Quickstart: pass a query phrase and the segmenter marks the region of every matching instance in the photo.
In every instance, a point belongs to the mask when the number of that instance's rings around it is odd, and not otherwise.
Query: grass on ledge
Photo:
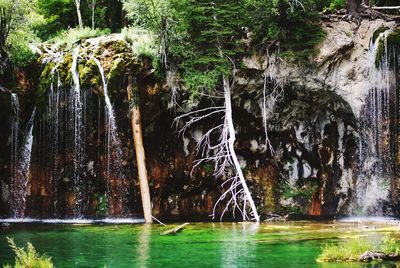
[[[383,252],[387,254],[400,254],[400,243],[394,239],[386,237],[380,245],[374,245],[364,239],[358,238],[354,238],[341,242],[337,244],[324,244],[323,250],[321,254],[316,261],[320,262],[354,262],[359,261],[359,256],[368,251],[376,251]]]

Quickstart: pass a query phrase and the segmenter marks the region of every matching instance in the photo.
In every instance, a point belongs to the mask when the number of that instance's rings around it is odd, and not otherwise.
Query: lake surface
[[[383,237],[388,236],[400,238],[400,228],[382,223],[339,223],[299,221],[297,222],[260,224],[248,223],[194,223],[187,226],[182,233],[172,236],[163,236],[159,234],[168,228],[158,225],[93,225],[29,224],[12,224],[7,227],[0,227],[0,264],[13,263],[14,257],[6,242],[6,236],[13,237],[18,246],[25,245],[29,241],[36,247],[37,251],[51,256],[56,267],[187,267],[191,268],[196,267],[306,267],[340,268],[355,267],[400,267],[400,263],[375,263],[371,264],[353,263],[317,263],[315,260],[321,252],[324,244],[333,243],[356,236],[362,236],[369,240],[379,243]],[[168,227],[177,226],[172,224]]]

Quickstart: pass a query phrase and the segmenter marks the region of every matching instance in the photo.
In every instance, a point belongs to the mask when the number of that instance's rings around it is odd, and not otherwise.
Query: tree
[[[242,41],[245,34],[243,27],[246,14],[243,14],[244,8],[241,1],[229,0],[219,0],[215,1],[207,0],[200,1],[183,1],[175,8],[183,13],[180,17],[188,20],[183,24],[187,26],[187,39],[184,46],[180,52],[181,63],[180,68],[185,84],[194,95],[214,96],[221,104],[209,107],[178,116],[177,120],[185,120],[182,131],[199,121],[206,118],[211,118],[216,115],[222,115],[223,122],[207,130],[198,144],[197,149],[204,156],[196,162],[195,167],[203,163],[210,162],[214,164],[214,176],[219,177],[228,177],[223,184],[227,186],[215,205],[213,213],[215,216],[215,208],[222,201],[226,201],[221,217],[231,208],[235,217],[235,211],[239,212],[244,220],[252,220],[259,221],[259,216],[253,199],[238,160],[235,149],[235,132],[231,99],[231,93],[234,88],[236,68],[243,55],[243,49],[244,45]],[[212,137],[216,135],[219,137],[216,142]]]
[[[92,29],[95,29],[95,13],[97,2],[97,0],[87,0],[88,2],[88,4],[91,10],[92,16]]]
[[[349,12],[352,13],[357,12],[361,6],[362,0],[346,0],[346,6]]]
[[[83,28],[84,25],[83,24],[82,16],[81,11],[81,0],[74,0],[74,5],[75,3],[76,10],[78,21],[79,27],[82,28]]]
[[[37,2],[33,0],[0,0],[0,73],[3,73],[9,66],[11,62],[17,65],[22,65],[27,64],[32,54],[28,44],[36,38],[32,28],[42,23],[42,18],[36,13],[37,7]]]
[[[160,53],[162,65],[163,64],[165,68],[167,64],[168,46],[168,33],[176,33],[180,31],[172,30],[172,24],[178,24],[179,18],[173,19],[173,18],[176,13],[173,5],[175,0],[123,0],[123,9],[127,12],[127,16],[135,26],[142,27],[155,33],[159,36]],[[184,22],[181,19],[180,22]]]
[[[134,84],[134,79],[130,73],[128,76],[128,85],[127,90],[128,100],[130,103],[130,113],[134,144],[136,154],[136,158],[138,169],[138,173],[141,196],[145,222],[148,223],[152,223],[152,213],[150,192],[149,188],[147,172],[145,160],[145,153],[142,136],[141,115],[140,109],[139,90],[137,83]]]

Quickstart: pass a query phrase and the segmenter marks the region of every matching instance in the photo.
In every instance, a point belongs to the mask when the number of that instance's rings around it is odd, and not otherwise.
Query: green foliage
[[[399,255],[400,253],[400,246],[399,242],[395,239],[394,238],[386,237],[383,242],[383,243],[380,248],[381,251],[386,253],[389,254],[389,253]]]
[[[34,33],[33,28],[43,23],[43,18],[36,13],[37,9],[37,4],[36,0],[0,0],[0,10],[2,21],[0,28],[0,66],[6,68],[6,61],[9,59],[13,65],[22,67],[27,65],[33,59],[33,54],[29,46],[30,43],[38,41]],[[0,70],[1,73],[5,70]]]
[[[39,255],[31,243],[27,243],[27,249],[17,247],[13,239],[7,237],[7,242],[8,240],[9,245],[15,254],[15,262],[14,266],[8,265],[3,266],[6,268],[13,268],[11,267],[18,268],[54,268],[51,258],[47,257],[44,255]]]
[[[159,53],[158,46],[157,36],[151,31],[142,28],[136,27],[132,27],[128,28],[123,28],[121,32],[127,42],[131,44],[133,50],[136,55],[149,57],[153,59],[157,59],[159,57],[158,54]]]
[[[178,36],[182,39],[180,42],[170,42],[171,46],[170,50],[174,58],[179,62],[179,66],[185,85],[194,96],[204,90],[212,90],[217,87],[222,75],[230,75],[234,64],[239,66],[239,61],[244,52],[244,48],[242,23],[246,14],[242,12],[243,8],[242,2],[232,0],[226,1],[198,1],[196,2],[188,0],[173,4],[179,14],[178,16],[181,20],[181,32]]]
[[[38,11],[45,19],[46,23],[40,26],[35,28],[39,37],[45,40],[53,38],[61,31],[66,31],[67,29],[76,27],[78,24],[75,6],[72,0],[38,0]],[[122,13],[122,5],[120,0],[97,0],[95,8],[95,28],[108,28],[115,32],[119,31],[122,27],[123,16]],[[81,11],[84,24],[88,26],[91,24],[92,11],[88,4],[88,1],[81,1]]]
[[[318,185],[312,183],[309,185],[305,185],[302,187],[297,187],[293,188],[286,182],[283,183],[280,183],[280,190],[282,194],[284,199],[286,199],[302,197],[307,200],[311,201],[313,194],[317,191],[318,187]]]
[[[275,1],[263,0],[260,1],[248,0],[246,6],[249,17],[248,27],[253,34],[252,39],[252,46],[257,49],[274,44],[281,49],[283,56],[297,61],[304,62],[308,61],[310,57],[316,54],[316,47],[325,37],[325,33],[319,23],[318,7],[322,4],[315,0],[310,0],[302,1],[302,6],[296,6],[289,0],[279,0]]]
[[[317,260],[321,262],[326,262],[349,261],[357,261],[360,255],[368,251],[377,251],[382,252],[386,254],[394,254],[398,255],[400,252],[400,243],[396,240],[389,237],[385,237],[382,243],[378,245],[374,245],[370,243],[363,239],[357,237],[343,241],[337,244],[327,244],[323,247],[323,251]]]
[[[356,238],[348,239],[337,244],[327,244],[323,247],[323,251],[317,260],[321,262],[326,262],[347,261],[357,261],[359,256],[365,252],[365,251],[369,251],[374,249],[373,245],[369,243],[364,239]]]
[[[133,25],[141,27],[152,30],[157,32],[162,29],[162,24],[165,20],[171,11],[171,5],[172,1],[168,0],[123,0],[123,9],[127,12],[127,16],[131,21]]]
[[[44,40],[46,40],[55,36],[61,31],[69,27],[74,27],[76,24],[76,13],[73,1],[69,0],[38,0],[38,12],[42,15],[45,20],[45,23],[41,25],[36,27],[37,35]]]
[[[65,45],[70,46],[75,43],[79,41],[84,39],[91,38],[103,35],[106,35],[110,33],[110,29],[92,29],[88,27],[83,27],[85,28],[73,28],[65,31],[61,31],[57,36],[49,40],[49,42],[54,43],[58,43],[61,45]]]
[[[345,8],[345,0],[334,0],[330,3],[329,8],[331,11],[338,10]]]
[[[25,67],[35,59],[35,55],[30,46],[30,43],[35,40],[36,40],[36,36],[30,31],[26,31],[22,29],[19,29],[10,34],[8,41],[9,45],[9,56],[12,63],[17,66],[21,67]]]

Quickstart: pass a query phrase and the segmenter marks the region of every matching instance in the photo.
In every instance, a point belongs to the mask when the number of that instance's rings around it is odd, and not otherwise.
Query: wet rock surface
[[[327,37],[321,46],[319,55],[307,66],[299,66],[276,58],[273,64],[259,54],[244,60],[245,67],[238,73],[236,86],[233,92],[233,115],[237,132],[237,141],[235,145],[243,171],[261,213],[265,215],[272,213],[282,214],[333,215],[347,213],[355,192],[359,130],[358,118],[371,84],[367,78],[369,62],[366,56],[374,31],[383,25],[393,27],[390,23],[377,20],[361,22],[360,28],[348,22],[325,22]],[[180,137],[173,126],[173,119],[185,110],[178,107],[171,109],[170,91],[151,71],[140,85],[144,143],[155,217],[166,219],[209,219],[215,203],[223,191],[220,186],[224,179],[216,180],[212,175],[212,166],[204,165],[193,169],[193,161],[199,157],[196,151],[196,142],[201,134],[217,121],[200,123]],[[131,214],[141,214],[134,152],[126,96],[126,69],[139,73],[149,69],[147,60],[127,57],[129,48],[123,41],[115,37],[88,41],[82,45],[84,54],[91,53],[94,47],[108,74],[110,98],[114,107],[124,160],[120,164],[126,171],[126,180],[113,179],[113,185],[117,188],[124,185],[131,189],[128,203]],[[99,85],[100,77],[90,60],[81,60],[78,67],[86,99],[87,119],[85,127],[87,144],[84,184],[84,216],[104,217],[105,176],[106,154],[104,147],[104,93]],[[30,217],[69,217],[76,198],[71,187],[70,161],[71,157],[67,148],[56,155],[57,165],[64,166],[57,176],[61,186],[57,191],[53,190],[51,167],[48,162],[46,142],[51,139],[46,128],[46,118],[42,117],[35,126],[34,134],[35,138],[27,213]],[[0,215],[9,216],[9,180],[8,149],[1,148],[1,190]],[[269,97],[277,82],[280,86],[277,98],[269,98],[267,115],[269,137],[276,153],[272,154],[266,147],[261,108],[266,69],[269,74],[267,81],[267,93]],[[46,94],[38,94],[37,88],[50,86],[37,81],[20,93],[21,99],[31,96],[39,102],[48,99]],[[67,80],[72,58],[65,55],[64,62],[66,73],[59,74]],[[27,112],[35,104],[21,101],[24,106],[23,122],[27,120]],[[0,102],[9,107],[9,95],[0,93]],[[1,110],[0,117],[5,122],[9,120],[9,114]],[[187,97],[183,93],[179,101],[182,105],[187,102]],[[114,216],[119,216],[121,209],[116,206]],[[68,140],[63,140],[60,145],[68,148]],[[197,108],[205,107],[205,102],[196,103]],[[1,131],[0,138],[7,141],[6,135]],[[46,115],[45,104],[41,114]],[[222,212],[223,205],[216,210]]]

